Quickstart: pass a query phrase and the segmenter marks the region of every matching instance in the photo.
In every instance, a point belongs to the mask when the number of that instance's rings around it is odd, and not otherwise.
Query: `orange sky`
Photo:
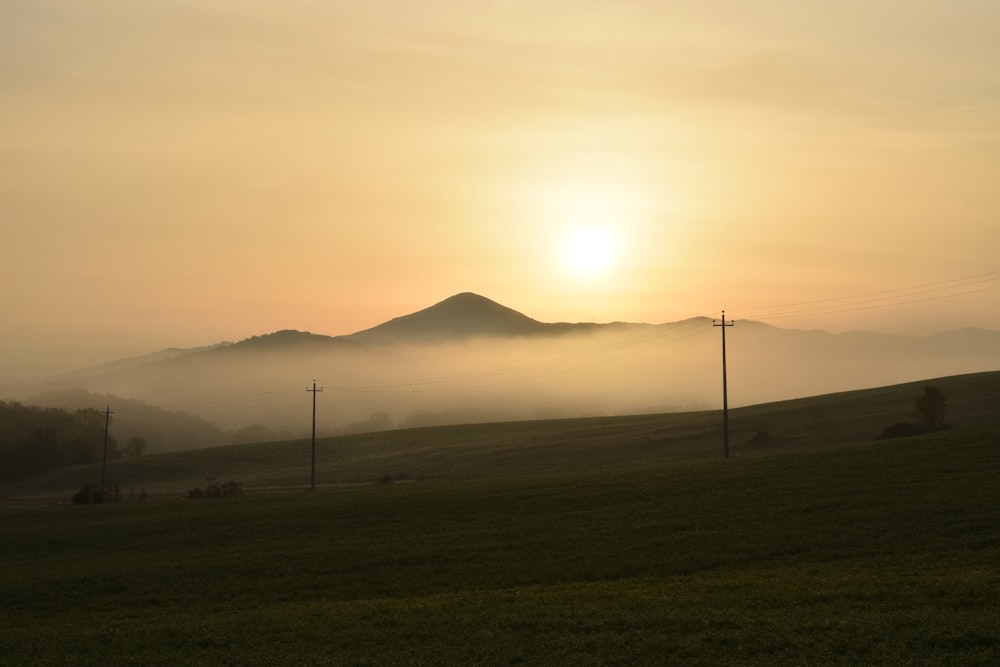
[[[772,1],[627,2],[549,1],[478,3],[459,1],[284,2],[15,0],[0,4],[0,310],[0,376],[54,372],[172,346],[194,346],[292,328],[330,334],[350,333],[465,291],[475,291],[541,320],[666,322],[696,315],[752,317],[786,327],[925,333],[964,326],[1000,327],[1000,186],[1000,4],[988,0]],[[598,243],[566,256],[581,235]],[[882,300],[834,301],[876,292]]]

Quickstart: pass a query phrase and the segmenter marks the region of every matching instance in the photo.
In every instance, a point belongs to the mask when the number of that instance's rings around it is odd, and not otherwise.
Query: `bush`
[[[223,484],[216,482],[210,484],[204,488],[195,488],[188,491],[188,499],[216,498],[242,496],[243,483],[230,481]]]
[[[84,486],[80,489],[72,496],[71,500],[73,504],[89,504],[101,502],[99,484],[89,484]]]
[[[888,439],[915,436],[931,432],[937,430],[924,424],[911,423],[907,422],[897,422],[883,430],[877,439]]]
[[[71,498],[72,504],[94,504],[104,502],[118,502],[120,499],[120,488],[116,483],[113,488],[109,488],[103,499],[101,491],[100,484],[87,484],[77,491]]]
[[[377,482],[384,485],[393,483],[397,481],[404,481],[409,479],[409,475],[404,472],[399,472],[392,474],[387,474],[383,475],[377,479]]]
[[[884,429],[877,439],[886,439],[906,437],[924,434],[949,428],[944,419],[946,412],[946,398],[944,394],[939,388],[929,385],[924,387],[923,393],[916,398],[914,405],[918,423],[898,422]]]

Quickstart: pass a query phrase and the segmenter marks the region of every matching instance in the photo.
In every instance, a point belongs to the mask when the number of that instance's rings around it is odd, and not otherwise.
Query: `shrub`
[[[898,422],[886,428],[880,434],[877,439],[888,439],[906,437],[923,434],[935,430],[923,424],[919,424],[906,422]]]
[[[121,499],[120,491],[120,487],[116,484],[105,493],[103,498],[99,484],[87,484],[77,491],[71,498],[72,504],[94,504],[104,502],[117,502]]]
[[[397,481],[404,481],[409,479],[409,475],[404,472],[399,472],[392,474],[384,474],[376,480],[380,484],[391,484]]]
[[[939,388],[929,385],[924,387],[923,393],[918,396],[914,403],[915,411],[918,423],[898,422],[884,429],[877,439],[887,439],[913,436],[950,428],[944,421],[946,410],[946,399],[943,392]]]
[[[71,498],[72,504],[90,504],[100,502],[100,489],[98,484],[88,484],[79,489]]]
[[[188,499],[216,498],[242,496],[243,483],[230,481],[223,484],[216,482],[210,484],[204,488],[195,488],[188,491]]]

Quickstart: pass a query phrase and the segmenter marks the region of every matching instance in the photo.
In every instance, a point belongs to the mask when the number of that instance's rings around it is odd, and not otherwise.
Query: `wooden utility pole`
[[[106,420],[103,449],[100,494],[100,500],[103,504],[105,500],[105,486],[106,472],[107,454],[109,435],[110,415],[115,413],[110,410],[110,404],[106,408]]]
[[[724,437],[724,457],[728,459],[730,454],[729,439],[728,399],[726,357],[726,337],[725,332],[727,327],[733,327],[733,322],[726,323],[725,312],[723,309],[721,323],[713,321],[713,326],[721,327],[722,335],[722,356],[723,390],[723,415]]]
[[[315,476],[316,432],[316,394],[323,391],[323,388],[317,389],[315,379],[311,389],[307,387],[306,391],[312,393],[312,427],[311,450],[311,477],[310,490],[315,490]]]

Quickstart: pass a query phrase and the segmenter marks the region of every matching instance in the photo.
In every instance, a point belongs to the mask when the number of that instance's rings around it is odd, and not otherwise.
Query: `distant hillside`
[[[39,381],[41,383],[49,383],[64,386],[79,377],[90,378],[101,375],[112,375],[191,354],[218,349],[231,345],[228,341],[215,344],[191,348],[169,348],[159,351],[127,358],[50,377]]]
[[[366,347],[343,336],[329,336],[294,330],[281,330],[273,333],[255,336],[236,342],[224,342],[192,348],[170,348],[160,351],[128,358],[47,378],[31,383],[31,388],[37,391],[66,388],[76,384],[85,385],[99,378],[115,378],[145,373],[152,368],[182,368],[189,364],[200,365],[209,360],[231,359],[245,355],[294,353],[298,355],[322,354],[332,351],[361,352]]]
[[[67,390],[50,391],[28,398],[28,404],[71,411],[109,406],[113,410],[111,431],[123,443],[134,437],[142,437],[148,445],[147,454],[171,450],[200,448],[225,444],[231,440],[218,426],[199,417],[181,412],[170,412],[137,400],[124,398],[114,395],[92,393],[79,388],[72,388]]]
[[[208,358],[221,358],[262,353],[324,354],[330,352],[361,352],[365,350],[365,346],[358,342],[342,337],[336,337],[295,330],[281,330],[273,333],[256,336],[233,343],[198,350],[189,355],[177,356],[171,358],[181,363],[188,361],[201,361]]]

